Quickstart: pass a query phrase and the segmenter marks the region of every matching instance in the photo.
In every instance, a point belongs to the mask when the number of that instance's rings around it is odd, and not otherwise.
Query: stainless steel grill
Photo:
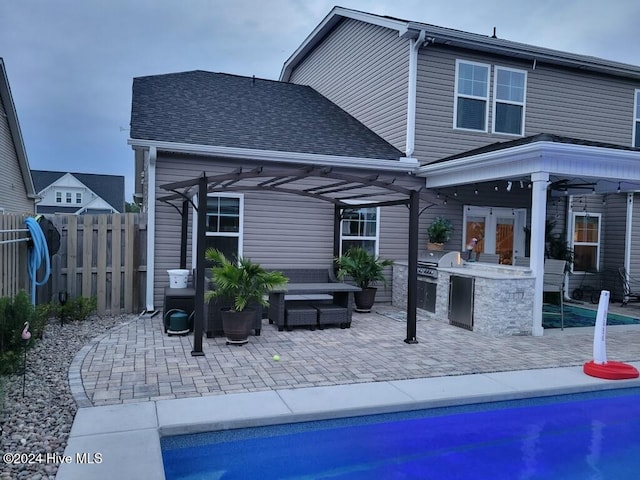
[[[417,271],[418,281],[418,308],[426,310],[435,314],[436,304],[437,286],[438,268],[451,267],[459,266],[461,264],[460,253],[456,251],[430,251],[418,259]]]
[[[448,267],[455,267],[461,265],[461,261],[460,252],[456,251],[430,251],[425,255],[418,259],[417,272],[418,276],[437,278],[438,274],[437,268]]]

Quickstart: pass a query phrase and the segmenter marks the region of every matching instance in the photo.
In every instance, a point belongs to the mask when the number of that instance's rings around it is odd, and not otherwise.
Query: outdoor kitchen
[[[533,335],[533,314],[534,278],[529,267],[524,267],[463,260],[459,251],[427,251],[419,255],[417,271],[418,313],[430,319],[441,321],[476,332],[492,336]],[[402,309],[406,309],[407,300],[408,264],[404,262],[395,262],[393,269],[393,305]]]

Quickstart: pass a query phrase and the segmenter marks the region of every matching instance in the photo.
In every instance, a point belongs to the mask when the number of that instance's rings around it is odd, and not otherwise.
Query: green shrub
[[[21,290],[13,299],[5,297],[0,299],[0,373],[3,374],[15,372],[21,361],[22,355],[21,353],[25,347],[25,342],[21,336],[25,322],[29,322],[29,329],[33,336],[41,335],[44,321],[38,318],[34,308],[27,293]],[[30,339],[29,344],[33,343]]]
[[[96,311],[97,307],[97,299],[94,297],[77,297],[68,300],[64,306],[58,304],[54,304],[55,316],[63,316],[65,320],[78,321],[84,320]]]

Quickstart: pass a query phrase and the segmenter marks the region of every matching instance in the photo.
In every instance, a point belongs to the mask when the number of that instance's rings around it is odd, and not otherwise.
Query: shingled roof
[[[131,123],[131,138],[135,139],[178,143],[353,157],[397,160],[404,154],[377,135],[351,116],[310,87],[276,81],[204,71],[186,72],[134,78]]]
[[[40,192],[68,173],[76,178],[83,184],[119,212],[124,212],[125,191],[124,186],[124,176],[97,174],[67,172],[38,170],[31,170],[31,174],[34,182],[36,192]],[[58,208],[55,211],[63,211]]]

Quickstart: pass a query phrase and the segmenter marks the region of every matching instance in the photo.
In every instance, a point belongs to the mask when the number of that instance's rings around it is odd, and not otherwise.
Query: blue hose
[[[49,252],[45,236],[43,231],[36,219],[32,217],[29,217],[24,221],[30,233],[33,245],[29,248],[28,263],[28,271],[31,282],[31,301],[34,306],[36,303],[36,287],[44,284],[48,281],[50,274],[50,261]],[[43,279],[38,281],[36,277],[43,260],[45,261],[45,270]]]

